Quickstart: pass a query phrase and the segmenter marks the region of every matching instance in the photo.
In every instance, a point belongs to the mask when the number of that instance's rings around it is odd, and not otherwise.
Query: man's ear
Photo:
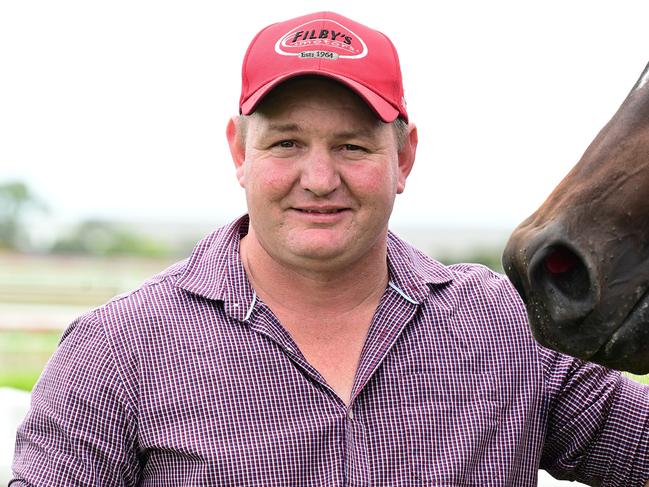
[[[245,157],[245,143],[240,120],[238,117],[232,117],[229,121],[226,128],[226,136],[229,146],[233,162],[236,169],[236,173],[239,184],[243,187],[245,187],[244,169]]]
[[[401,149],[398,154],[399,171],[397,189],[397,194],[404,192],[406,180],[411,171],[414,164],[418,140],[417,129],[414,124],[409,124],[408,129],[408,134],[402,148]]]

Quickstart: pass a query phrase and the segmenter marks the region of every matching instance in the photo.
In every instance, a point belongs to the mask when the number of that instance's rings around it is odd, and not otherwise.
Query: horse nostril
[[[546,308],[556,321],[573,320],[578,320],[584,317],[592,310],[596,300],[596,294],[587,265],[579,255],[567,246],[562,244],[556,244],[547,247],[539,253],[538,257],[530,268],[531,285],[536,290],[536,294],[545,304]]]
[[[581,301],[589,296],[591,285],[588,270],[582,259],[570,249],[562,245],[556,245],[549,248],[543,260],[543,266],[539,270],[545,274],[535,277],[545,283],[545,287],[559,292],[566,298],[570,300]]]
[[[544,262],[546,270],[553,276],[561,276],[572,270],[578,265],[579,261],[578,257],[573,252],[566,248],[561,246],[558,246],[553,248],[545,258]]]

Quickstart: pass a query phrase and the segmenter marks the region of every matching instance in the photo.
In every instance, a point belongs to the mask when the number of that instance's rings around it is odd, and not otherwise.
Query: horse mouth
[[[601,323],[591,322],[584,328],[585,322],[578,323],[570,322],[556,323],[550,316],[543,302],[532,295],[528,304],[528,312],[531,327],[534,337],[541,345],[584,360],[594,362],[609,368],[625,371],[640,375],[649,374],[649,289],[636,302],[628,313],[620,320],[616,328],[612,322],[608,329],[614,328],[608,336],[598,335],[596,330],[604,328]]]
[[[601,347],[589,360],[599,363],[605,366],[638,374],[649,374],[649,289],[638,300],[629,313]]]

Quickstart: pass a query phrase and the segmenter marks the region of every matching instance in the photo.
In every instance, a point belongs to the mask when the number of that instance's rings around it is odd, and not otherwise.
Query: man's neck
[[[322,313],[330,310],[342,315],[370,303],[376,304],[388,284],[387,251],[387,242],[351,265],[336,264],[324,266],[291,266],[283,264],[272,258],[254,238],[244,237],[241,242],[241,256],[247,275],[259,297],[268,304],[279,304],[289,312],[312,313]]]
[[[321,264],[292,266],[273,258],[261,245],[250,232],[241,242],[240,250],[243,263],[248,277],[258,296],[269,307],[292,338],[306,359],[320,374],[345,404],[350,404],[354,380],[361,357],[361,353],[377,307],[388,283],[387,252],[387,243],[384,238],[380,245],[355,262],[328,261]]]

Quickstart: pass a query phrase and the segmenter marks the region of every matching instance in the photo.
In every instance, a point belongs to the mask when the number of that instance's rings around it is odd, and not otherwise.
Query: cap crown
[[[400,66],[397,53],[391,41],[383,34],[333,12],[319,12],[271,25],[262,30],[252,41],[245,56],[242,69],[242,89],[240,101],[240,111],[244,114],[251,113],[264,96],[277,85],[290,78],[306,75],[317,75],[331,78],[345,84],[358,93],[383,120],[388,122],[400,115],[407,120]]]

